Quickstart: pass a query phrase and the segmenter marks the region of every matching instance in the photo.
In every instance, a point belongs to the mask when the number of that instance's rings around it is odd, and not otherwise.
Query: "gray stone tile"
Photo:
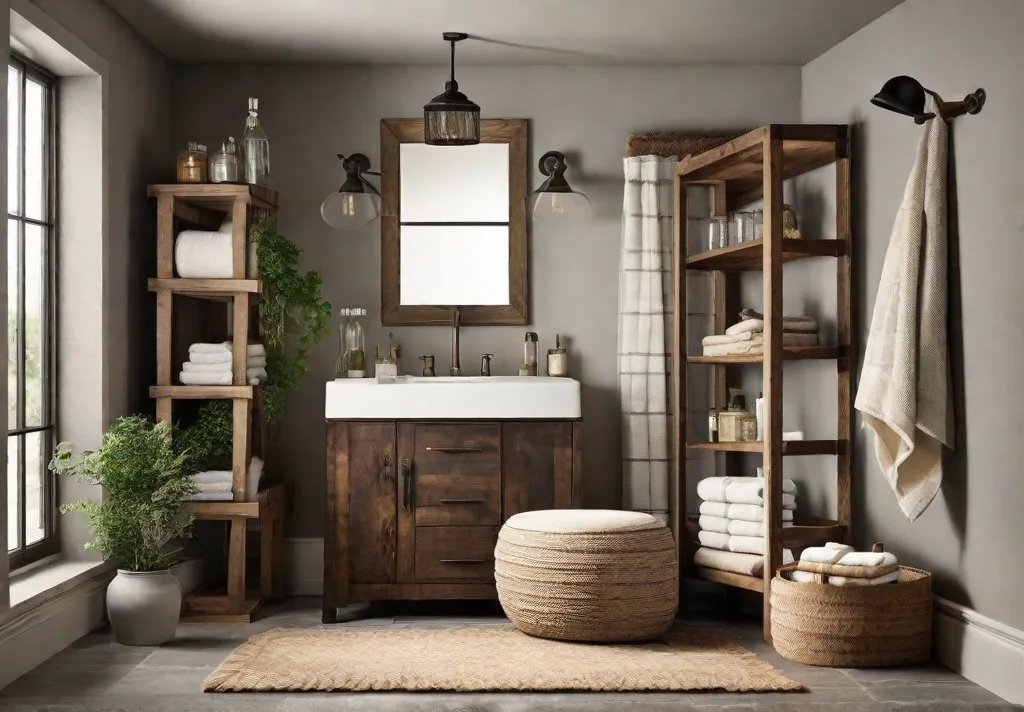
[[[48,666],[44,664],[13,682],[1,691],[2,697],[57,697],[92,696],[104,694],[112,687],[132,672],[138,666],[134,664],[80,665],[69,667],[58,665]]]
[[[932,682],[928,683],[892,684],[888,683],[864,686],[864,690],[873,700],[884,703],[973,704],[1006,704],[1005,700],[979,686],[969,683],[955,683]]]
[[[127,696],[136,695],[168,696],[179,695],[202,695],[202,682],[216,669],[216,665],[202,666],[172,665],[140,665],[109,688],[107,694]]]
[[[186,698],[181,696],[159,697],[149,695],[107,696],[96,697],[51,698],[43,702],[33,699],[0,699],[0,709],[4,712],[278,712],[283,698],[275,695],[209,695]]]
[[[906,684],[913,682],[969,682],[963,677],[949,669],[937,664],[927,665],[886,668],[851,668],[843,669],[844,673],[858,682],[865,683]]]

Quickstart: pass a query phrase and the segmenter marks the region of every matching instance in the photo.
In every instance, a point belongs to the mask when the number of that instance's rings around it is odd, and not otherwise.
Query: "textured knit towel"
[[[212,470],[196,473],[192,478],[198,485],[225,482],[231,483],[232,479],[232,472],[229,470]]]
[[[818,328],[817,322],[813,317],[803,316],[783,316],[783,332],[817,332]],[[726,335],[733,335],[750,332],[759,333],[764,331],[764,323],[763,318],[748,318],[741,321],[727,328],[725,332]]]
[[[725,551],[703,547],[695,551],[694,564],[718,570],[759,577],[763,575],[763,556]],[[794,559],[790,549],[783,549],[783,564],[793,563]]]
[[[942,476],[941,445],[952,447],[953,426],[949,366],[947,354],[947,259],[946,194],[947,126],[941,117],[926,121],[902,202],[894,224],[884,262],[854,407],[864,414],[864,424],[873,431],[875,456],[905,515],[913,521],[927,508],[940,488]]]
[[[717,336],[705,338],[702,347],[703,356],[721,356],[747,354],[762,354],[764,350],[764,341],[763,334],[749,332],[735,336]],[[787,332],[782,334],[782,347],[787,348],[814,346],[818,344],[818,333],[803,333]],[[742,335],[750,338],[738,339]],[[721,341],[728,339],[732,341]]]

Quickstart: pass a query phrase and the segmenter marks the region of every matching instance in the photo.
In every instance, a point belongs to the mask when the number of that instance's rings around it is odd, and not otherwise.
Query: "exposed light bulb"
[[[357,206],[356,195],[352,193],[342,194],[342,200],[341,211],[343,216],[350,218],[352,218],[356,216],[358,210]]]
[[[550,193],[551,199],[551,211],[556,214],[560,215],[564,214],[564,203],[562,193]]]

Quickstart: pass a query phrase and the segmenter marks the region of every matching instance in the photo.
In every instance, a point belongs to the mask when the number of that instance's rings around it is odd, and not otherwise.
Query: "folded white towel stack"
[[[894,582],[899,579],[898,559],[893,553],[881,551],[863,552],[856,551],[851,547],[835,542],[829,542],[823,546],[806,548],[801,554],[799,569],[790,573],[791,580],[799,582],[815,582],[820,580],[824,583],[837,586],[858,586],[875,585]]]
[[[705,337],[702,341],[703,356],[720,356],[746,354],[759,354],[764,352],[764,326],[763,315],[750,309],[744,309],[741,313],[741,320],[726,329],[724,334]],[[807,316],[789,315],[783,317],[782,343],[784,347],[814,346],[818,344],[818,325],[815,319]]]
[[[191,345],[189,351],[189,360],[183,363],[179,378],[180,382],[185,385],[232,385],[232,342],[220,343],[196,343]],[[246,368],[246,381],[251,385],[257,385],[267,379],[266,364],[266,350],[262,344],[248,344],[247,349]]]
[[[187,499],[194,501],[229,501],[233,500],[232,485],[232,472],[228,470],[211,470],[197,473],[192,476],[198,490]]]
[[[758,576],[763,568],[763,553],[765,549],[764,496],[765,479],[761,477],[709,477],[698,482],[697,492],[701,499],[698,538],[703,554],[695,557],[695,563],[710,568]],[[797,486],[792,480],[784,479],[782,486],[782,527],[791,527],[796,503]],[[785,549],[783,563],[792,563],[792,553]]]

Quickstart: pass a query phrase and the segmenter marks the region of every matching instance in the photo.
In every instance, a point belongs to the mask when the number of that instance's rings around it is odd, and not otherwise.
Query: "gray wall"
[[[1024,628],[1020,591],[1024,586],[1019,547],[1024,538],[1024,490],[1019,485],[1024,442],[1019,429],[1024,420],[1024,404],[1018,394],[1024,334],[1016,308],[1024,298],[1024,181],[1016,139],[1024,110],[1024,49],[1018,34],[1024,23],[1024,4],[1016,0],[909,0],[803,68],[802,119],[807,122],[849,122],[855,126],[855,233],[859,279],[854,303],[859,311],[859,341],[863,349],[888,240],[921,130],[912,120],[870,106],[869,99],[889,76],[911,74],[951,101],[981,86],[990,98],[981,114],[955,120],[950,151],[955,157],[955,178],[951,178],[950,212],[951,352],[954,370],[957,424],[955,450],[946,460],[942,490],[930,508],[914,523],[907,522],[877,466],[865,430],[856,430],[857,484],[855,495],[857,535],[862,543],[880,539],[905,562],[934,571],[937,593],[1018,628]]]
[[[481,352],[495,352],[494,374],[514,374],[521,358],[523,333],[529,328],[539,333],[544,350],[553,344],[556,331],[570,337],[575,377],[584,383],[586,506],[617,507],[621,499],[620,434],[616,386],[617,273],[622,197],[622,158],[626,135],[635,130],[745,127],[799,120],[800,70],[795,67],[610,67],[493,66],[459,68],[460,87],[483,107],[484,117],[530,118],[531,188],[537,184],[536,156],[554,148],[570,154],[570,181],[591,195],[595,219],[575,230],[556,233],[538,226],[531,236],[530,273],[532,324],[528,327],[468,327],[463,332],[463,361],[472,368]],[[380,118],[421,116],[422,104],[442,89],[446,71],[442,67],[186,66],[175,70],[173,99],[175,143],[196,140],[219,145],[226,135],[239,136],[245,116],[246,96],[260,96],[262,120],[271,139],[273,176],[281,195],[280,229],[305,250],[305,264],[323,272],[326,296],[335,308],[360,305],[370,310],[368,344],[386,344],[388,331],[379,325],[379,226],[373,225],[357,233],[334,233],[319,218],[319,203],[343,180],[335,153],[365,152],[378,168]],[[286,415],[286,461],[298,488],[292,535],[321,536],[324,469],[323,383],[332,377],[336,337],[313,352],[309,373]],[[435,353],[439,372],[449,366],[449,330],[435,327],[405,327],[392,330],[402,349],[402,372],[415,371],[419,354]]]

